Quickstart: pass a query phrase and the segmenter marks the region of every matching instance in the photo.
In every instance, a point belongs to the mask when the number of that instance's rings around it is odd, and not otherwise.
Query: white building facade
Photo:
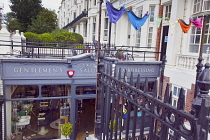
[[[137,31],[131,25],[126,12],[122,16],[117,22],[116,24],[112,23],[110,24],[106,8],[106,2],[102,2],[101,21],[101,35],[100,37],[101,43],[108,43],[109,39],[109,26],[111,25],[111,36],[110,42],[118,46],[124,45],[127,46],[147,47],[141,50],[148,50],[160,52],[162,53],[155,58],[158,60],[162,60],[163,56],[166,55],[166,64],[164,76],[165,76],[164,81],[172,84],[173,98],[172,104],[176,106],[178,92],[182,86],[185,89],[187,102],[186,109],[189,112],[191,108],[191,101],[193,100],[194,92],[194,85],[196,78],[196,65],[198,61],[200,46],[202,29],[198,29],[192,24],[187,34],[183,32],[178,21],[180,18],[188,24],[190,17],[195,18],[201,17],[205,15],[206,22],[204,39],[203,52],[204,63],[207,62],[208,56],[206,53],[207,48],[210,47],[210,16],[208,16],[210,9],[210,0],[134,0],[111,0],[111,2],[116,9],[120,9],[123,5],[126,8],[131,6],[134,13],[139,17],[143,17],[147,11],[151,14],[143,26]],[[99,13],[99,6],[100,2],[96,0],[63,0],[59,10],[59,27],[64,28],[71,32],[77,32],[83,36],[85,42],[91,42],[98,39]],[[160,20],[161,22],[160,26],[157,25]],[[81,16],[83,12],[85,15]],[[166,19],[167,16],[170,20]]]

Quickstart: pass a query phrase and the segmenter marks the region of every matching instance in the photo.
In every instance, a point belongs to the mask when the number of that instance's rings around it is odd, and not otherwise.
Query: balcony
[[[86,12],[88,11],[81,11],[83,12],[70,23],[63,27],[63,29],[67,29],[66,28],[74,26],[83,21],[87,20],[88,13]]]
[[[196,70],[196,66],[198,62],[198,56],[186,55],[178,54],[177,56],[176,67],[179,68],[184,69],[191,70],[195,71]],[[204,55],[203,58],[204,59],[202,63],[204,64],[208,62],[209,57],[206,55]]]

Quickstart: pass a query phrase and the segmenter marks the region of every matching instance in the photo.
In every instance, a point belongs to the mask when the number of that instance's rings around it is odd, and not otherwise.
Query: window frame
[[[177,107],[178,99],[179,99],[179,94],[182,87],[176,85],[172,85],[172,106]],[[183,88],[184,89],[184,94],[185,94],[185,102],[186,102],[186,95],[187,95],[187,90]],[[176,90],[176,94],[174,89],[176,88],[177,90]],[[176,104],[174,104],[174,101],[176,101]],[[175,93],[175,94],[174,93]]]
[[[96,17],[93,17],[92,28],[92,40],[95,40],[96,38],[95,39],[96,35]]]
[[[108,41],[108,34],[109,34],[109,18],[108,18],[108,13],[106,11],[104,11],[104,36],[103,36],[103,41]],[[105,34],[105,32],[107,32],[107,35]],[[107,22],[107,23],[106,22]],[[107,25],[106,25],[107,24]],[[107,28],[106,28],[107,27]]]
[[[150,26],[148,29],[148,34],[147,43],[147,47],[150,48],[152,47],[153,35],[154,27]]]
[[[170,2],[170,4],[163,6],[165,7],[164,14],[165,18],[168,17],[170,20],[171,14],[172,4]],[[166,20],[167,19],[165,19],[165,20]]]
[[[191,26],[189,40],[189,48],[188,52],[191,53],[199,53],[200,48],[200,44],[202,33],[202,29],[198,29],[192,24]],[[204,36],[204,41],[202,53],[207,53],[206,51],[209,46],[210,48],[210,15],[205,18],[207,18],[206,20],[206,24]],[[197,18],[202,16],[195,16],[192,18]]]
[[[202,7],[201,9],[202,5],[202,0],[194,0],[193,3],[193,12],[194,14],[197,13],[201,12]]]
[[[135,45],[139,47],[140,47],[141,41],[141,27],[140,29],[136,31],[136,40]],[[143,6],[139,6],[141,7],[137,8],[136,15],[140,18],[142,18],[143,14]]]
[[[155,11],[155,5],[150,5],[149,7],[149,11],[150,15],[153,15],[149,17],[149,22],[155,22],[154,15]],[[154,9],[152,9],[153,7]]]
[[[208,0],[194,0],[193,3],[193,12],[192,10],[193,14],[199,14],[200,12],[209,11],[210,11],[210,1]],[[208,9],[205,9],[206,8]]]

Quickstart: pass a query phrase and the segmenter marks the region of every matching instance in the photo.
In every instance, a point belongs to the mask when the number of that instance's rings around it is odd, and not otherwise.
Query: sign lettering
[[[14,68],[13,72],[14,71],[16,73],[56,73],[63,72],[63,69],[61,68]]]

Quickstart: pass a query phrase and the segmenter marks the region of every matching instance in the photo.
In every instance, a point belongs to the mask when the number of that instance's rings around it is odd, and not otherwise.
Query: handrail
[[[65,42],[38,42],[24,41],[20,42],[11,40],[11,41],[0,40],[0,46],[2,49],[0,55],[4,55],[17,57],[38,58],[52,57],[55,58],[64,59],[65,57],[69,57],[73,56],[77,54],[88,53],[96,53],[97,51],[97,47],[94,43],[90,43],[76,44]],[[107,48],[108,44],[103,44],[102,42],[101,46],[103,46],[101,51],[104,52],[104,57],[113,57],[117,58],[116,56],[116,52],[123,48],[124,57],[129,54],[133,60],[137,59],[137,61],[146,61],[146,60],[151,58],[155,58],[155,54],[160,53],[161,52],[157,52],[150,50],[147,49],[148,47],[125,46],[123,46],[109,45],[111,46]],[[123,61],[127,61],[124,58]],[[146,49],[147,50],[142,50],[142,49]]]

